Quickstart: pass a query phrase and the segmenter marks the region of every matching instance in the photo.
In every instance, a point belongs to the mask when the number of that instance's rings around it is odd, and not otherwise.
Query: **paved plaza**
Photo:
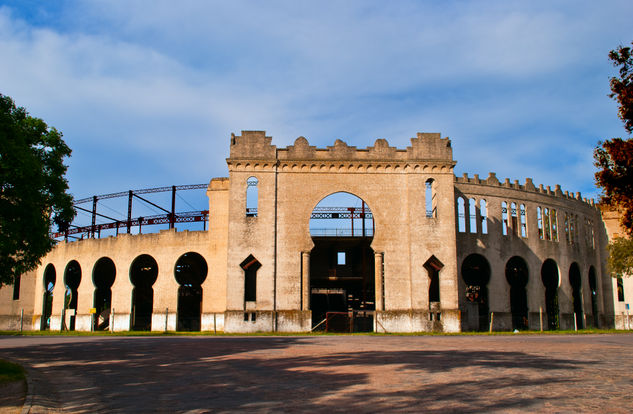
[[[630,412],[633,405],[633,334],[610,335],[424,336],[208,337],[0,337],[0,358],[19,362],[28,369],[29,385],[26,408],[32,413],[57,411],[72,412],[283,412],[519,412]]]

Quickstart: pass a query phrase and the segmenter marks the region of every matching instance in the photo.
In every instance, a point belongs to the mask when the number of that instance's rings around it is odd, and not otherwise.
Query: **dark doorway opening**
[[[313,326],[332,331],[345,331],[368,332],[373,331],[373,314],[375,310],[374,255],[371,245],[374,227],[372,213],[363,200],[349,193],[335,193],[323,199],[315,208],[311,215],[310,228],[314,246],[310,256],[310,304]]]
[[[55,268],[52,264],[48,264],[45,269],[43,279],[44,286],[43,301],[43,305],[41,323],[40,330],[50,330],[50,319],[52,314],[53,290],[54,286],[56,282],[56,272]]]
[[[569,272],[569,281],[572,288],[572,292],[573,310],[575,316],[576,322],[576,326],[579,330],[584,328],[582,299],[582,283],[580,270],[578,264],[574,262],[571,264]]]
[[[71,331],[75,330],[75,325],[78,301],[78,288],[81,281],[81,268],[79,264],[76,260],[73,260],[67,264],[64,275],[64,281],[66,288],[64,307],[65,311],[62,323],[62,329],[66,328]],[[66,322],[66,315],[69,315],[69,319],[68,326],[65,326]]]
[[[137,257],[132,263],[130,267],[130,279],[134,287],[132,293],[132,303],[131,326],[131,330],[146,331],[151,330],[151,324],[153,309],[153,285],[157,279],[158,271],[158,266],[154,258],[146,254]]]
[[[201,331],[201,326],[202,296],[203,290],[201,286],[207,276],[208,268],[206,261],[200,254],[193,252],[183,254],[177,261],[174,269],[176,281],[179,283],[178,296],[177,323],[177,331]]]
[[[514,256],[507,262],[505,272],[507,281],[510,285],[510,296],[512,319],[512,328],[518,330],[523,330],[528,329],[528,312],[526,286],[529,278],[529,274],[527,264],[524,259],[518,256]]]
[[[115,280],[116,274],[116,268],[114,263],[109,257],[101,257],[95,264],[93,271],[93,282],[95,287],[93,307],[95,308],[96,312],[93,317],[93,330],[105,330],[109,329],[110,323],[110,319],[112,292],[111,288]]]
[[[599,319],[598,300],[597,295],[597,284],[595,268],[592,266],[590,266],[588,276],[591,293],[591,299],[593,322],[593,326],[598,328],[600,324]]]
[[[466,329],[470,329],[482,331],[488,330],[489,324],[488,316],[489,312],[488,290],[487,285],[490,279],[490,265],[484,256],[477,254],[471,254],[464,259],[461,270],[463,279],[466,285],[466,297],[467,307],[470,313],[466,316],[471,317],[473,320]],[[475,315],[469,314],[473,312]]]
[[[555,261],[551,259],[544,260],[541,270],[541,276],[542,282],[545,288],[545,300],[548,330],[556,330],[560,329],[559,302],[558,296],[559,280],[559,274],[558,267]]]

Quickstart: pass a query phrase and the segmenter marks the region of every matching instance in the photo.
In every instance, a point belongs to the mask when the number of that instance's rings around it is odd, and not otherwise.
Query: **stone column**
[[[376,311],[383,311],[385,308],[383,301],[383,295],[384,297],[383,288],[383,253],[379,252],[375,252],[375,305]]]
[[[310,252],[301,252],[301,261],[302,265],[301,270],[301,310],[305,311],[310,309]]]

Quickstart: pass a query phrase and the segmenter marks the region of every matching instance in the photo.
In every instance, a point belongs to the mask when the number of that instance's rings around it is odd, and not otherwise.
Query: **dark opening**
[[[261,265],[253,255],[249,255],[239,266],[244,270],[245,277],[244,288],[244,302],[252,302],[256,301],[257,283],[257,272]]]
[[[624,302],[625,300],[624,294],[623,281],[622,277],[617,277],[616,281],[617,287],[617,291],[618,301],[620,302]]]
[[[179,284],[178,295],[177,326],[177,331],[201,331],[201,326],[202,295],[203,291],[201,285],[207,277],[208,269],[207,264],[203,257],[199,254],[194,252],[184,253],[177,261],[174,270],[176,280]]]
[[[466,285],[466,302],[477,304],[475,308],[477,312],[476,321],[477,326],[472,326],[468,329],[476,329],[482,331],[488,330],[488,319],[489,309],[487,284],[490,279],[490,266],[487,260],[482,255],[476,254],[470,254],[463,262],[461,270],[463,279]]]
[[[580,269],[578,264],[574,262],[571,264],[569,272],[569,278],[570,284],[572,288],[573,310],[576,317],[576,325],[579,330],[584,328],[583,316],[582,295],[582,285]]]
[[[75,330],[75,324],[78,300],[78,288],[81,281],[81,269],[79,263],[73,259],[66,267],[64,277],[64,281],[66,288],[65,306],[64,307],[67,313],[70,313],[69,324],[66,328],[70,330]],[[62,328],[64,328],[66,316],[62,322]]]
[[[558,267],[555,261],[551,259],[544,260],[541,270],[541,276],[542,282],[545,288],[545,299],[547,322],[547,326],[549,330],[556,330],[560,329],[559,304],[558,294],[559,280],[559,276]]]
[[[158,271],[158,266],[154,258],[146,254],[137,257],[132,263],[130,267],[130,279],[134,287],[132,293],[132,313],[131,317],[132,323],[132,330],[147,331],[151,330],[151,323],[153,308],[153,285],[157,279]]]
[[[14,275],[13,294],[13,300],[19,300],[19,296],[20,288],[21,277],[20,275],[16,275],[15,277]]]
[[[95,308],[96,312],[93,317],[93,330],[107,330],[110,325],[111,302],[112,296],[111,288],[114,282],[116,275],[116,270],[114,262],[109,257],[101,257],[95,264],[93,271],[93,282],[95,287],[93,307]]]
[[[507,262],[505,272],[507,281],[510,285],[510,295],[512,319],[512,325],[513,329],[523,330],[528,328],[528,312],[526,286],[528,281],[529,275],[527,264],[524,259],[518,256],[514,256]]]
[[[591,299],[593,322],[593,326],[597,328],[599,327],[599,312],[598,307],[597,288],[597,284],[595,268],[590,265],[588,278],[589,280],[589,284],[591,292]]]
[[[444,265],[433,255],[423,266],[427,271],[429,279],[429,302],[440,302],[440,297],[439,274]]]
[[[311,213],[310,230],[314,247],[310,254],[310,306],[314,327],[330,316],[328,320],[317,328],[332,331],[373,331],[373,313],[375,309],[374,254],[370,246],[374,236],[374,225],[372,212],[365,202],[357,196],[347,193],[334,193],[320,201]]]
[[[48,264],[45,269],[44,274],[43,280],[44,286],[43,301],[43,305],[41,323],[40,330],[46,330],[50,329],[50,318],[52,314],[53,289],[56,282],[56,272],[55,268],[52,264]]]

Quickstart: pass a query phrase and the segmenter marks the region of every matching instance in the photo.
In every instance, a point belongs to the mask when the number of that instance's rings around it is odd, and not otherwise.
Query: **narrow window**
[[[256,301],[256,289],[257,281],[256,274],[261,265],[252,255],[250,255],[239,265],[244,271],[245,278],[244,287],[244,298],[245,302]]]
[[[13,300],[19,300],[20,284],[21,280],[21,276],[19,275],[18,275],[14,277],[13,292]]]
[[[542,215],[542,211],[541,207],[537,207],[537,223],[539,238],[540,239],[542,240],[544,238],[543,227]]]
[[[477,233],[477,226],[476,209],[477,211],[476,201],[474,198],[470,198],[472,199],[469,199],[469,215],[470,233]]]
[[[591,222],[591,245],[592,249],[595,249],[595,235],[594,231],[593,222]]]
[[[458,201],[458,231],[461,232],[465,232],[465,202],[463,198],[459,196]]]
[[[257,217],[258,213],[258,179],[255,177],[249,177],[247,180],[246,203],[246,217]]]
[[[625,299],[624,296],[623,280],[622,277],[617,277],[617,289],[618,301],[620,302],[624,302]]]
[[[517,235],[519,226],[518,227],[517,206],[515,202],[511,203],[511,225],[513,234]]]
[[[504,200],[502,203],[502,234],[507,236],[508,232],[508,211],[507,204]]]
[[[441,269],[445,266],[433,255],[423,266],[427,271],[429,279],[429,302],[440,302],[440,295],[439,276]]]
[[[571,214],[569,216],[569,228],[570,244],[574,244],[576,242],[575,237],[575,229],[574,216],[575,215]]]
[[[578,231],[578,217],[577,215],[573,215],[572,221],[573,231],[572,231],[574,242],[577,243],[579,242]]]
[[[569,223],[569,217],[567,213],[565,213],[564,219],[564,223],[565,241],[569,244],[570,242]]]
[[[481,226],[481,230],[482,234],[487,234],[487,215],[486,200],[481,198],[480,202],[480,206]]]
[[[346,264],[346,253],[343,251],[337,253],[337,265],[341,265],[341,266]]]
[[[545,240],[551,240],[551,232],[550,217],[550,213],[548,208],[544,208],[543,211],[544,226]]]
[[[527,223],[526,212],[526,208],[524,204],[520,204],[520,213],[521,233],[521,237],[526,238],[527,236]]]
[[[557,213],[555,209],[551,209],[550,216],[550,221],[552,229],[552,240],[556,242],[558,242],[558,236],[557,217]]]
[[[433,218],[437,217],[437,210],[435,188],[435,184],[433,179],[428,179],[425,184],[425,200],[426,218]]]

